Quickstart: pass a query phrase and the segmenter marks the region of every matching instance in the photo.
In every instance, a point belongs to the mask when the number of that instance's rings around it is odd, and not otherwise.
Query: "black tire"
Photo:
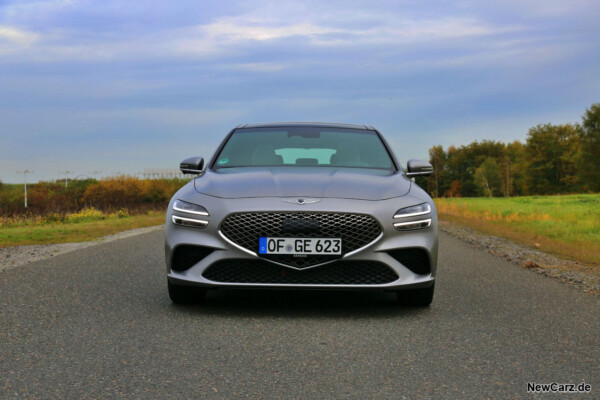
[[[167,280],[168,286],[168,290],[169,296],[172,302],[178,304],[193,303],[197,303],[201,302],[205,299],[207,290],[203,288],[192,286],[178,285],[174,284]]]
[[[397,301],[402,305],[417,307],[427,307],[431,304],[433,299],[435,283],[429,287],[420,289],[410,289],[397,291]]]

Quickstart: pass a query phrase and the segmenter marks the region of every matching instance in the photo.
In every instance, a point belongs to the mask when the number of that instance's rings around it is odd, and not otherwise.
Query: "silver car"
[[[434,170],[429,162],[410,160],[404,173],[382,135],[372,127],[341,124],[306,123],[274,123],[238,126],[229,133],[205,168],[201,157],[187,159],[180,164],[181,172],[198,175],[174,195],[169,204],[166,222],[165,248],[168,289],[171,300],[176,303],[198,301],[212,288],[368,289],[394,291],[402,303],[417,306],[428,306],[433,298],[438,248],[437,215],[433,201],[410,177],[429,174]]]

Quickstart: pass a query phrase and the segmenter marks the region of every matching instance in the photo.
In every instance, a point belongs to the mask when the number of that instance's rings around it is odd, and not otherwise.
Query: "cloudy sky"
[[[23,177],[14,171],[28,169],[36,171],[27,180],[58,178],[60,171],[73,171],[70,177],[102,170],[102,175],[135,174],[147,168],[175,168],[183,158],[198,155],[209,157],[225,134],[239,123],[278,121],[317,121],[365,124],[376,126],[389,140],[403,164],[408,158],[426,158],[429,147],[467,144],[474,140],[525,141],[527,130],[536,124],[578,122],[585,109],[600,99],[600,9],[596,0],[418,1],[182,1],[0,0],[0,179],[5,182],[21,182]]]

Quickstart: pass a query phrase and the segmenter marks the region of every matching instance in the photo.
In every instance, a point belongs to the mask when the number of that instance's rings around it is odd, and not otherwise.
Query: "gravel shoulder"
[[[600,269],[568,260],[561,259],[546,253],[497,237],[478,232],[470,228],[445,221],[440,221],[439,229],[465,242],[474,247],[540,274],[578,288],[593,295],[600,296]],[[162,225],[131,230],[107,236],[93,241],[61,244],[41,245],[29,245],[0,248],[0,272],[76,250],[129,237],[163,229]]]
[[[446,221],[440,221],[439,229],[465,242],[474,247],[540,274],[578,288],[593,295],[600,296],[600,268],[557,257],[523,245],[517,244],[506,239],[482,233],[467,227]]]
[[[146,233],[163,229],[163,225],[154,226],[125,231],[103,237],[92,241],[44,245],[28,245],[0,248],[0,272],[28,264],[33,262],[50,258],[62,254],[88,247]]]

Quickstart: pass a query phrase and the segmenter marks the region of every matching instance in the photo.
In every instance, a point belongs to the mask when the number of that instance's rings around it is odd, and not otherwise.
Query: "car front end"
[[[281,165],[204,171],[175,194],[169,204],[166,223],[165,246],[167,276],[173,301],[186,300],[190,292],[222,287],[329,289],[368,289],[400,291],[406,294],[433,290],[437,266],[438,224],[435,206],[430,197],[401,171],[386,171],[328,166],[320,169]]]

